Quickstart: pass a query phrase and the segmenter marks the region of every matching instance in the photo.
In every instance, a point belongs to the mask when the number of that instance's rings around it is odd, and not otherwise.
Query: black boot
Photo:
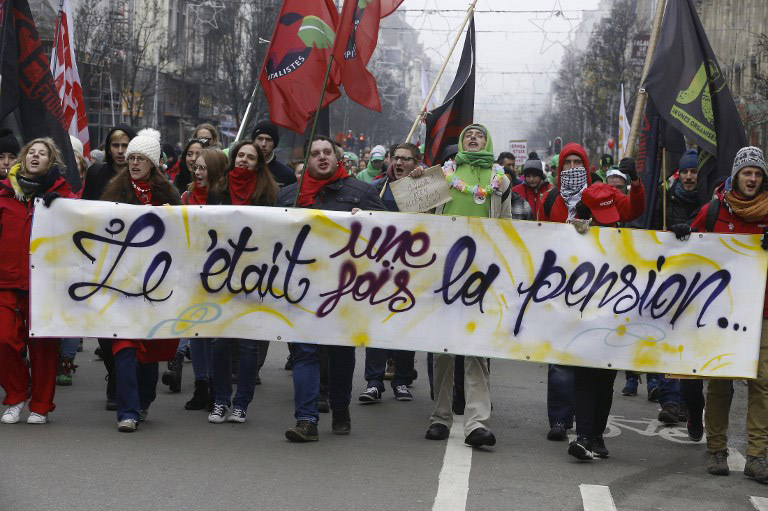
[[[185,409],[190,410],[202,410],[207,408],[210,397],[208,382],[207,380],[197,380],[194,382],[195,388],[193,396],[185,405]]]
[[[181,387],[184,353],[177,351],[174,359],[168,362],[168,369],[162,373],[162,383],[168,386],[171,392],[176,393],[180,392]]]
[[[105,409],[109,411],[117,411],[116,396],[116,378],[114,373],[109,372],[105,378],[107,382],[106,397],[106,402]]]
[[[340,410],[332,410],[332,433],[338,435],[349,435],[351,430],[351,419],[348,407]]]

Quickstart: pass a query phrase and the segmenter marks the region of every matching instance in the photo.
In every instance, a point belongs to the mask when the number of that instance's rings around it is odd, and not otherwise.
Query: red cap
[[[616,190],[612,187],[604,183],[596,183],[585,189],[582,195],[581,201],[588,207],[596,221],[603,225],[611,225],[619,221],[620,217],[619,213],[616,207]]]

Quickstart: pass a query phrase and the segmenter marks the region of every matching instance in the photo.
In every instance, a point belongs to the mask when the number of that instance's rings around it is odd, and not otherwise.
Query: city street
[[[380,404],[359,406],[356,394],[363,389],[363,350],[359,350],[352,410],[352,434],[346,438],[330,434],[330,416],[321,415],[319,443],[295,444],[285,441],[284,430],[293,425],[292,374],[282,368],[288,350],[276,342],[272,347],[245,424],[208,424],[204,411],[187,411],[182,407],[193,391],[191,364],[185,364],[182,394],[170,394],[163,385],[147,419],[135,434],[117,433],[114,412],[104,411],[104,368],[93,356],[94,342],[86,342],[72,387],[57,387],[57,408],[47,426],[7,425],[1,426],[0,509],[7,511],[31,509],[60,510],[247,510],[256,509],[283,510],[451,510],[532,509],[605,510],[694,509],[704,511],[768,509],[768,487],[743,477],[745,385],[737,381],[732,414],[731,477],[714,477],[706,474],[704,443],[691,444],[683,428],[662,428],[655,420],[659,405],[647,401],[644,387],[636,398],[620,396],[623,374],[618,376],[610,427],[606,435],[611,458],[583,464],[566,455],[566,444],[546,441],[546,367],[539,364],[503,361],[492,362],[493,428],[499,442],[493,449],[473,450],[463,444],[460,416],[447,443],[424,440],[431,406],[424,354],[416,354],[419,377],[413,385],[414,402],[395,402],[389,388]]]

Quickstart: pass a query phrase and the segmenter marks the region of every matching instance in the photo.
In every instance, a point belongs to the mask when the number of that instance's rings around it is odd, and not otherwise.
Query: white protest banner
[[[428,211],[451,200],[450,195],[450,187],[440,166],[435,166],[425,171],[423,176],[415,179],[407,177],[391,182],[390,186],[396,203],[401,212],[423,212]]]
[[[744,378],[755,377],[768,258],[757,235],[696,234],[683,243],[669,233],[625,229],[595,228],[580,236],[571,225],[520,221],[382,212],[327,212],[301,209],[215,206],[146,207],[64,199],[36,207],[31,246],[31,336],[39,337],[172,338],[229,337],[416,350],[665,373]]]
[[[517,165],[521,165],[528,159],[527,140],[509,140],[509,152],[515,155],[515,160]]]

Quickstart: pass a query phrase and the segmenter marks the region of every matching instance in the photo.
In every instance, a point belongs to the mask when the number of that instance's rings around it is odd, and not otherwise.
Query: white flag
[[[74,32],[73,18],[68,0],[63,0],[56,29],[56,37],[51,57],[51,69],[56,89],[61,100],[65,119],[69,134],[79,139],[83,145],[85,158],[89,157],[90,151],[89,133],[82,88],[76,62],[73,36]]]
[[[622,83],[621,86],[621,91],[620,106],[619,119],[618,156],[620,161],[628,150],[627,146],[629,138],[630,128],[626,113],[624,95],[624,88]]]

